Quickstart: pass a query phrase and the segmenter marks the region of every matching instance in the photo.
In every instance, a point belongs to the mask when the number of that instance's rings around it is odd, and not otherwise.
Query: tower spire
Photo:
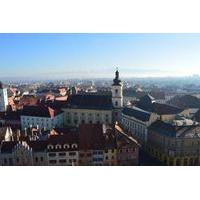
[[[116,67],[115,78],[114,80],[113,78],[113,85],[121,85],[121,80],[119,78],[119,74],[118,67]]]

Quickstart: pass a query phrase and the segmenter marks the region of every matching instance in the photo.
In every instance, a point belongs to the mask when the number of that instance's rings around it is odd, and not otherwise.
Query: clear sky
[[[0,78],[5,77],[20,77],[43,78],[71,78],[112,77],[116,67],[118,67],[122,77],[167,76],[182,76],[196,74],[200,74],[200,34],[0,34]]]

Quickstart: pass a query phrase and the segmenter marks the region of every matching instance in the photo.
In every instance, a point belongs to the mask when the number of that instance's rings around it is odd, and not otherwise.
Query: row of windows
[[[60,159],[59,161],[55,160],[50,160],[49,163],[51,164],[62,163],[60,164],[67,163],[67,160],[65,159]],[[75,159],[69,159],[69,163],[72,163],[70,164],[75,163],[78,161]]]
[[[47,148],[50,149],[62,149],[62,147],[65,149],[69,149],[70,147],[70,145],[68,144],[61,145],[59,144],[55,145],[55,146],[50,144],[50,146],[49,144]],[[72,143],[71,148],[74,149],[78,148],[78,145],[77,144],[73,144]]]
[[[114,153],[114,149],[112,149],[111,152]],[[105,153],[108,153],[108,150],[105,150]]]
[[[81,116],[85,116],[87,114],[90,116],[94,115],[98,116],[102,115],[98,113],[81,113]],[[74,114],[76,116],[79,114],[76,112],[72,113],[68,112],[66,113],[67,115]],[[105,117],[109,117],[109,114],[105,114]]]
[[[69,156],[76,156],[77,154],[77,152],[69,152]],[[56,153],[49,153],[49,155],[48,153],[49,157],[56,157],[57,154]],[[66,156],[66,153],[63,152],[61,153],[58,154],[60,156]]]
[[[93,161],[96,162],[103,161],[103,158],[93,158]]]

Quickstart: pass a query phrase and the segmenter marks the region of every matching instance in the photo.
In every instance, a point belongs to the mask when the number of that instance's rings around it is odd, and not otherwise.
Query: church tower
[[[116,70],[115,75],[115,79],[113,79],[112,90],[112,103],[114,108],[122,108],[123,106],[123,99],[122,88],[123,86],[121,80],[119,78],[119,74],[118,70]]]
[[[3,87],[3,85],[0,81],[0,112],[5,112],[7,109],[8,104],[8,100],[7,89]]]
[[[112,96],[113,112],[113,122],[115,123],[116,121],[120,121],[121,119],[121,111],[123,107],[123,85],[120,79],[119,78],[119,73],[117,69],[115,73],[115,78],[113,79],[112,90],[111,88]]]

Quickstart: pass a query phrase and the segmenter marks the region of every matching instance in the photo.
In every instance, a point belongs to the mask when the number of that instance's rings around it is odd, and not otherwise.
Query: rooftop
[[[148,127],[149,131],[155,131],[160,134],[163,135],[170,137],[182,137],[187,138],[200,137],[200,126],[195,124],[193,125],[186,125],[178,126],[171,123],[167,123],[159,120],[150,125],[149,129]]]
[[[130,107],[125,107],[122,112],[124,115],[127,115],[135,118],[139,120],[144,121],[144,122],[149,121],[151,115],[152,114],[148,112],[136,107],[128,108]]]
[[[83,95],[77,94],[79,95],[73,95],[69,96],[68,101],[67,99],[66,107],[71,108],[88,109],[106,110],[111,110],[112,108],[112,101],[111,96],[107,95],[89,95],[85,94]]]
[[[58,111],[47,106],[43,105],[38,105],[36,106],[24,106],[22,113],[23,116],[27,116],[40,117],[53,118],[57,115],[61,113],[61,111]]]

